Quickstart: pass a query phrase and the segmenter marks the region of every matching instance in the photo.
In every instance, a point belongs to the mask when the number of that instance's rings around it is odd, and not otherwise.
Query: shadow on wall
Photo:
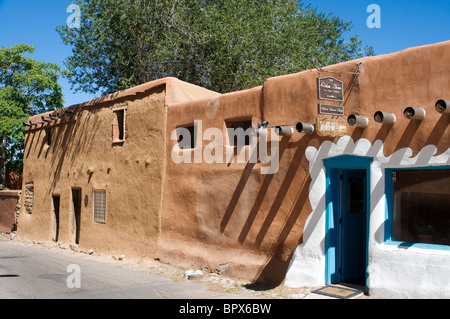
[[[55,188],[57,182],[60,178],[65,161],[71,167],[72,167],[79,154],[88,154],[91,150],[99,126],[99,117],[97,113],[101,110],[99,108],[88,111],[85,116],[81,111],[79,115],[83,119],[75,122],[68,123],[64,128],[60,128],[55,138],[55,143],[57,140],[57,144],[52,150],[53,155],[51,158],[51,169],[49,178],[52,180],[51,189]],[[60,155],[56,153],[60,151]]]
[[[267,254],[267,259],[262,268],[255,278],[255,284],[263,283],[278,286],[285,278],[286,272],[296,247],[302,242],[302,238],[295,239],[295,244],[286,245],[286,241],[297,223],[305,205],[308,201],[309,187],[311,180],[309,174],[305,174],[304,179],[300,182],[296,180],[296,184],[299,189],[291,208],[280,229],[276,235]],[[245,242],[255,248],[259,249],[285,200],[287,193],[292,187],[296,174],[305,156],[305,148],[309,144],[311,137],[305,135],[302,139],[292,144],[291,148],[296,148],[295,152],[291,160],[288,168],[265,218],[256,236],[254,242],[250,243],[248,236],[260,211],[260,210],[275,175],[266,175],[261,185],[254,202],[244,223],[238,237],[239,243],[244,244]],[[223,234],[231,218],[243,191],[251,175],[254,164],[248,162],[236,187],[220,224],[220,230]],[[280,143],[280,163],[289,144],[289,138],[283,138]],[[269,192],[273,192],[272,188]]]
[[[274,245],[265,264],[255,280],[255,283],[263,282],[277,286],[281,284],[285,278],[287,270],[296,247],[292,248],[284,246],[286,240],[297,221],[307,201],[309,193],[309,185],[311,181],[309,174],[303,182],[301,189],[287,219],[286,219],[284,224],[278,235]],[[303,244],[303,234],[297,244],[298,245]]]

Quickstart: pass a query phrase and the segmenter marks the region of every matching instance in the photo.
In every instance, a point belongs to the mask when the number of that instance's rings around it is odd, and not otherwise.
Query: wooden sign
[[[340,81],[332,77],[327,77],[323,78],[318,78],[318,98],[322,100],[344,101],[344,88],[343,81]]]
[[[317,118],[316,121],[316,130],[319,136],[325,137],[326,136],[336,137],[337,136],[343,136],[347,134],[347,122],[344,120],[335,119],[321,118]]]
[[[330,115],[343,116],[344,114],[344,106],[331,105],[319,104],[318,113],[321,114]]]

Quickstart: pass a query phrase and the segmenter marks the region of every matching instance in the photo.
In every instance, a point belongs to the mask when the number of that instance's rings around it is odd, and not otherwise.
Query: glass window
[[[360,213],[365,211],[365,178],[361,177],[352,177],[354,176],[348,178],[349,196],[349,213]]]
[[[106,221],[106,191],[104,190],[94,190],[94,221],[101,223],[105,223]]]
[[[446,169],[422,169],[420,170],[402,170],[392,171],[392,177],[394,196],[393,240],[400,241],[434,244],[450,245],[450,170]]]

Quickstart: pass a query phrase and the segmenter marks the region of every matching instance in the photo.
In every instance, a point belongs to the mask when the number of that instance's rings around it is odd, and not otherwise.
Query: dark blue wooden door
[[[366,240],[366,170],[342,170],[342,203],[341,216],[342,220],[341,245],[341,281],[349,281],[353,280],[364,279],[366,270],[366,251],[367,247]]]

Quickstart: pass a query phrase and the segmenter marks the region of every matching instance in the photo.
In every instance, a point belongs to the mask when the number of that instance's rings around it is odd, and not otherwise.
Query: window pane
[[[450,170],[438,169],[432,170],[399,170],[393,172],[392,180],[394,185],[395,203],[395,208],[393,228],[393,232],[394,240],[411,242],[450,245]]]
[[[363,177],[348,177],[349,189],[349,213],[360,213],[365,211],[364,203],[365,203],[364,199],[365,195],[365,186],[364,188],[365,180]]]
[[[106,191],[104,190],[94,190],[94,221],[98,222],[105,223],[106,219],[105,217],[106,215]]]

